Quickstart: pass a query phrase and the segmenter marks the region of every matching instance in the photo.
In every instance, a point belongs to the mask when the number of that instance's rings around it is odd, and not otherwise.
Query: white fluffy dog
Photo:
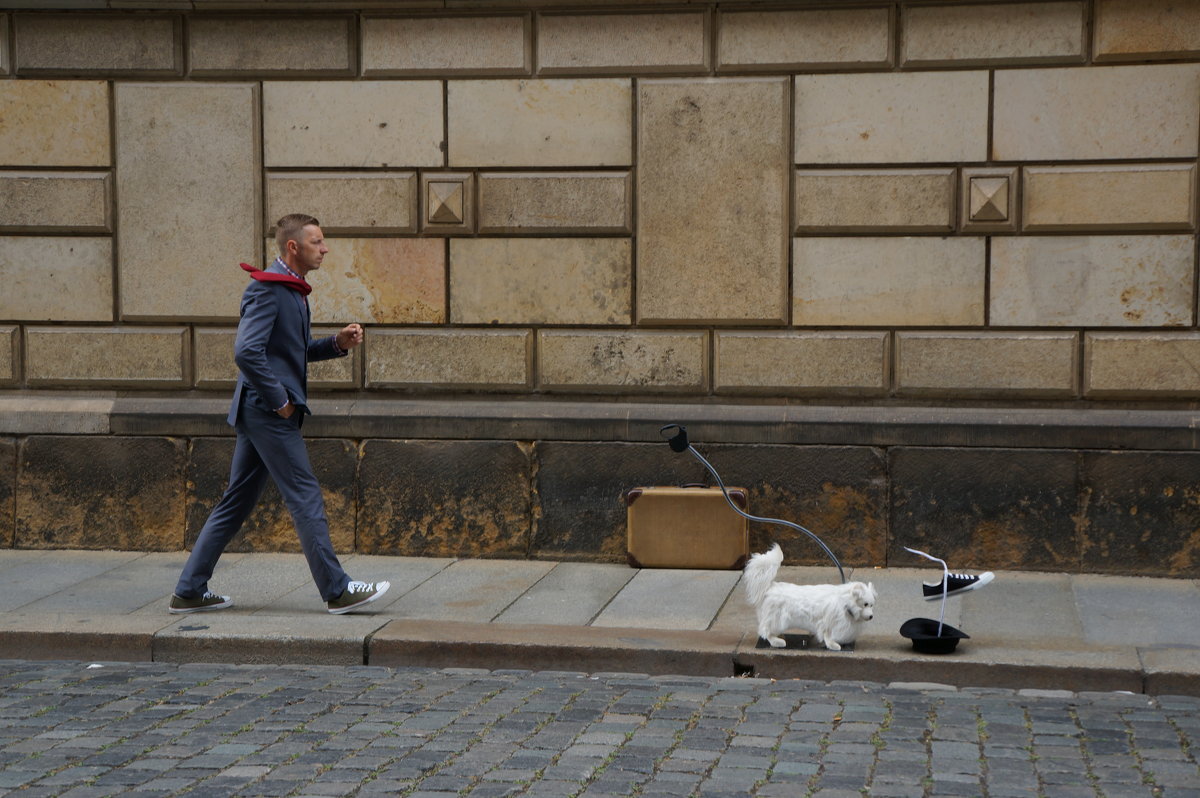
[[[845,584],[799,585],[774,581],[783,559],[783,551],[776,543],[769,551],[752,555],[744,570],[743,580],[748,602],[756,608],[759,636],[773,647],[785,647],[786,641],[780,636],[789,628],[802,628],[808,631],[829,650],[838,651],[843,644],[853,643],[859,636],[865,623],[873,618],[876,593],[871,583],[851,582]]]

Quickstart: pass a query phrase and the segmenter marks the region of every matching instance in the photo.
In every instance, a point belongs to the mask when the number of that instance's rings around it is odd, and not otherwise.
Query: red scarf
[[[241,268],[249,273],[253,279],[264,282],[275,282],[280,283],[305,296],[311,293],[312,287],[305,280],[288,275],[266,271],[245,263],[240,263]]]

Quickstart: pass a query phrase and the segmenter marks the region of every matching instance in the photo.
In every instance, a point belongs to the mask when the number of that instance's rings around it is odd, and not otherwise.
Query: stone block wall
[[[788,4],[768,10],[750,2],[616,11],[601,3],[458,3],[427,10],[405,2],[305,13],[301,2],[264,17],[252,1],[135,11],[14,9],[0,14],[0,265],[5,283],[0,322],[15,327],[16,353],[5,382],[16,387],[212,388],[206,348],[234,323],[243,262],[269,259],[272,220],[299,208],[321,217],[333,250],[312,299],[317,321],[362,321],[371,334],[347,386],[373,392],[495,391],[521,394],[668,393],[697,397],[773,396],[1035,400],[1177,400],[1182,377],[1169,365],[1196,349],[1196,147],[1200,136],[1200,13],[1192,3],[1073,0],[1069,2]],[[96,359],[82,341],[93,334],[120,350],[166,352],[144,360]],[[56,327],[94,323],[79,338]]]
[[[454,415],[458,401],[520,400],[547,407],[545,429],[496,439],[492,458],[538,472],[541,461],[512,453],[563,439],[575,401],[669,402],[698,407],[828,407],[1065,408],[1102,413],[1193,410],[1200,386],[1196,204],[1200,147],[1200,3],[1195,0],[716,2],[618,4],[602,0],[136,0],[15,0],[0,10],[0,400],[132,393],[150,399],[226,397],[235,375],[229,352],[245,275],[236,264],[273,258],[273,220],[300,210],[320,217],[332,251],[313,281],[313,321],[325,330],[353,320],[367,326],[366,344],[352,358],[313,367],[313,385],[332,413],[352,415],[362,402],[427,401]],[[422,550],[415,526],[384,543],[385,519],[363,517],[353,538],[394,553]],[[556,551],[554,547],[481,526],[473,553]],[[421,442],[332,436],[364,457],[374,448],[425,456]],[[888,508],[864,557],[886,562],[897,516]],[[36,444],[19,422],[0,426],[15,452]],[[461,474],[459,500],[479,491],[453,457],[434,467]],[[507,519],[535,502],[528,497],[492,511]],[[13,454],[17,505],[25,460]],[[192,431],[166,431],[190,450]],[[431,494],[410,499],[439,506],[450,498]]]

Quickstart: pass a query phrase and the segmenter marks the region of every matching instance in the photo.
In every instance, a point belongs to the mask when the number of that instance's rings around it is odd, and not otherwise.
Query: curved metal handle
[[[678,424],[668,424],[659,429],[665,438],[670,430],[679,430],[667,439],[673,451],[680,452],[686,451],[693,455],[708,471],[716,481],[729,505],[736,513],[750,521],[784,526],[803,533],[816,542],[838,569],[841,583],[846,583],[846,579],[842,566],[836,557],[821,539],[809,530],[797,524],[785,520],[754,516],[743,511],[733,502],[725,485],[715,469],[688,441],[685,427]]]

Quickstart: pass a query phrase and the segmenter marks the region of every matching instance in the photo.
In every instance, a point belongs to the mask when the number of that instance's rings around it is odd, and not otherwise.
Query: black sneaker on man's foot
[[[942,581],[933,584],[921,583],[925,601],[932,601],[941,599],[943,595],[952,596],[983,587],[994,579],[994,574],[989,571],[978,575],[950,574],[945,578],[946,585],[944,594]]]
[[[170,602],[169,613],[174,614],[182,614],[223,609],[233,605],[231,597],[218,595],[207,591],[201,597],[193,598],[183,598],[173,594]]]
[[[382,596],[390,588],[390,584],[387,580],[376,583],[366,583],[358,581],[351,581],[339,597],[327,602],[329,614],[343,614],[355,611],[374,601]]]

